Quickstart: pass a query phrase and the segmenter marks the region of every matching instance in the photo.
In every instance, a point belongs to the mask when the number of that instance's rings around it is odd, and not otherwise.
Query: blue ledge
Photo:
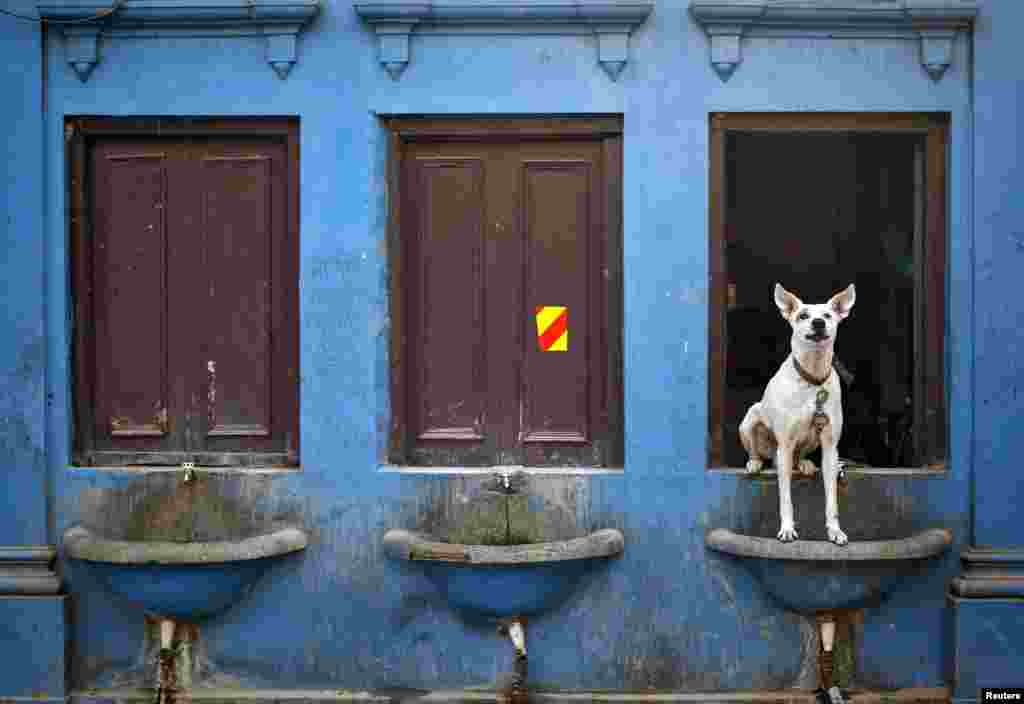
[[[978,599],[993,598],[1009,598],[1024,599],[1024,548],[989,548],[969,547],[961,553],[963,572],[951,581],[951,593],[957,597]]]
[[[802,36],[846,37],[855,36],[912,38],[920,41],[922,65],[928,76],[938,82],[952,62],[953,44],[957,31],[971,29],[978,12],[978,0],[848,0],[839,3],[832,0],[690,0],[690,12],[708,35],[711,45],[711,64],[722,79],[727,80],[742,61],[741,40],[743,36]]]
[[[22,546],[0,547],[0,596],[56,595],[60,590],[61,582],[53,567],[56,554],[55,546]]]
[[[165,34],[249,36],[263,36],[266,40],[266,60],[281,79],[286,77],[296,61],[296,44],[298,33],[320,11],[319,0],[122,0],[113,4],[99,3],[94,0],[58,0],[36,4],[40,18],[65,22],[76,21],[80,23],[61,25],[65,38],[65,50],[67,62],[82,81],[86,81],[99,61],[99,38],[122,35],[157,36]]]
[[[397,79],[409,64],[409,38],[413,32],[448,33],[517,33],[526,35],[547,34],[592,34],[598,37],[598,62],[613,80],[617,80],[628,59],[628,40],[632,31],[646,20],[653,8],[653,2],[634,0],[442,0],[432,1],[386,0],[353,3],[354,10],[377,33],[379,61],[392,78]]]

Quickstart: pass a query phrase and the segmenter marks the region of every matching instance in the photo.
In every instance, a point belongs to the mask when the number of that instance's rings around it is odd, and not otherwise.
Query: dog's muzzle
[[[806,338],[816,342],[818,342],[829,338],[826,332],[826,324],[824,320],[819,318],[817,318],[811,321],[812,331]]]

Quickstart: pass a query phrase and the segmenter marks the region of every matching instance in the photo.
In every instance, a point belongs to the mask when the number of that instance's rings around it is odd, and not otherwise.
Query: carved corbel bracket
[[[916,39],[920,42],[922,67],[933,80],[939,80],[952,62],[956,33],[961,30],[970,31],[978,11],[977,0],[901,0],[883,3],[860,0],[839,4],[826,0],[803,0],[799,2],[770,2],[766,0],[690,0],[690,13],[709,37],[712,67],[724,81],[728,79],[743,60],[741,40],[744,36],[885,37]]]
[[[263,36],[266,44],[266,61],[280,78],[285,78],[296,62],[297,35],[320,10],[319,0],[212,0],[199,4],[168,3],[163,0],[124,0],[116,5],[98,4],[97,0],[50,0],[36,5],[40,18],[62,21],[61,27],[65,40],[65,58],[81,81],[86,82],[101,58],[99,48],[100,40],[122,36],[148,37],[165,35],[182,36]]]
[[[708,28],[707,32],[710,43],[710,57],[711,65],[723,82],[728,80],[742,61],[742,45],[743,25],[738,24],[734,25],[718,25]]]
[[[598,40],[598,61],[602,67],[613,81],[617,81],[628,60],[629,50],[629,38],[632,28],[628,25],[612,25],[598,24],[592,28]]]
[[[410,35],[418,20],[399,22],[374,22],[373,27],[377,37],[378,51],[378,60],[394,81],[398,79],[410,61]]]
[[[265,28],[264,32],[266,37],[266,59],[268,63],[282,81],[286,78],[297,60],[297,38],[302,25],[282,25]]]
[[[906,0],[906,12],[919,37],[921,62],[924,69],[935,82],[939,81],[952,63],[955,36],[958,30],[972,27],[978,11],[974,0],[946,3],[939,0]]]
[[[101,28],[97,25],[68,25],[63,28],[65,44],[65,60],[74,71],[81,82],[86,82],[99,60],[99,37]]]
[[[952,62],[955,30],[947,29],[926,29],[920,31],[921,57],[921,63],[932,79],[936,82],[940,80],[949,66]]]
[[[704,29],[709,39],[711,65],[723,82],[728,80],[742,61],[742,38],[747,27],[754,23],[764,12],[763,0],[692,0],[690,7],[691,14]]]
[[[600,3],[587,3],[576,0],[553,0],[542,4],[525,0],[501,0],[486,3],[458,0],[442,2],[371,0],[352,4],[357,15],[373,28],[377,38],[379,63],[396,80],[410,63],[410,35],[420,30],[435,34],[556,34],[594,34],[597,39],[599,63],[612,80],[617,80],[629,60],[629,38],[633,30],[647,18],[653,6],[652,2],[632,0],[610,0]]]

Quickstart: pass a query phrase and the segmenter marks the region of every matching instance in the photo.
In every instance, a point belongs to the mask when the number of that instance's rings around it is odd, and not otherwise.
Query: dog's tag
[[[819,388],[816,395],[816,408],[812,418],[812,423],[819,435],[823,429],[829,422],[829,418],[824,412],[823,408],[824,404],[827,400],[829,395],[827,390],[823,388]]]
[[[823,429],[829,422],[828,416],[824,412],[816,411],[812,418],[812,422],[817,432],[821,433]]]

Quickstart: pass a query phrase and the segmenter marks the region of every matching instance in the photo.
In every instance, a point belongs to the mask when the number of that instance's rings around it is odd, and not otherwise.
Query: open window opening
[[[790,329],[775,307],[771,291],[776,281],[807,302],[822,302],[851,283],[857,286],[857,303],[851,316],[840,326],[834,354],[843,392],[844,425],[838,453],[849,465],[881,469],[943,467],[946,456],[947,420],[944,377],[945,185],[946,120],[931,115],[767,115],[735,114],[712,118],[711,271],[709,466],[741,469],[747,460],[737,429],[748,407],[760,399],[768,382],[789,353]]]

